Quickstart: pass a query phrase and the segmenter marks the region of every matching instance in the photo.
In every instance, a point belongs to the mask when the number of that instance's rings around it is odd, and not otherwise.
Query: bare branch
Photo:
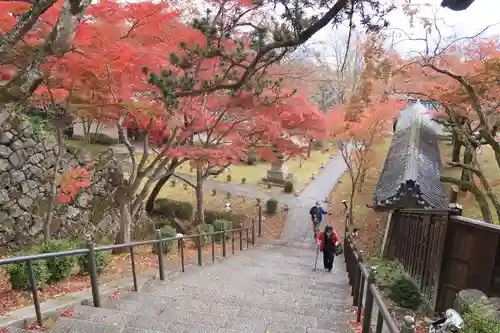
[[[176,173],[173,173],[173,176],[177,178],[193,188],[194,189],[196,189],[196,185],[191,181],[186,178],[183,177]]]
[[[44,0],[40,1],[24,1],[34,5],[22,15],[20,15],[19,19],[16,24],[12,27],[10,31],[0,38],[0,59],[4,58],[12,49],[34,26],[40,17],[42,15],[53,5],[56,3],[56,0]]]
[[[117,123],[118,132],[121,143],[122,141],[127,148],[132,164],[131,180],[136,178],[137,176],[137,168],[135,154],[135,149],[128,139],[127,135],[125,134],[125,130],[123,124],[127,114],[127,112],[124,112],[120,117]]]
[[[259,49],[253,60],[240,78],[238,79],[236,83],[215,85],[209,86],[205,88],[186,91],[181,91],[176,94],[177,97],[181,97],[199,95],[205,93],[210,93],[221,89],[236,90],[242,87],[247,80],[254,75],[258,65],[268,52],[275,49],[289,49],[301,45],[310,39],[313,35],[324,27],[338,15],[346,6],[349,0],[337,0],[337,2],[318,20],[308,28],[298,33],[296,38],[272,42],[265,45]]]

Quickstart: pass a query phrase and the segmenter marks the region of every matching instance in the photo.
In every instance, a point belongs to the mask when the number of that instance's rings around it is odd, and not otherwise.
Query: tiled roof
[[[447,208],[448,204],[443,185],[440,180],[441,168],[441,161],[436,132],[426,123],[419,112],[414,112],[412,121],[407,123],[407,126],[401,126],[394,134],[386,160],[373,196],[373,204],[378,207],[405,208]]]

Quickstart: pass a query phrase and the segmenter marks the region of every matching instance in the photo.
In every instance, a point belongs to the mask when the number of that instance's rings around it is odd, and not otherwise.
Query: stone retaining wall
[[[0,246],[17,247],[37,243],[43,236],[43,227],[48,205],[47,197],[51,187],[51,180],[56,160],[55,155],[56,140],[48,134],[38,132],[25,117],[14,115],[0,125]],[[68,147],[64,149],[59,172],[63,173],[75,168],[84,168],[88,170],[92,180],[92,185],[81,192],[71,204],[65,205],[57,204],[55,214],[51,227],[53,238],[81,236],[85,233],[92,232],[101,236],[113,237],[119,226],[119,213],[113,199],[113,191],[123,178],[121,169],[112,155],[96,160],[87,152]]]
[[[490,307],[492,311],[495,311],[498,317],[499,322],[500,320],[500,298],[496,297],[487,297],[482,291],[474,289],[465,289],[467,290],[462,290],[458,293],[456,298],[454,302],[453,308],[457,311],[461,313],[465,312],[469,309],[471,305],[484,303],[485,307]]]

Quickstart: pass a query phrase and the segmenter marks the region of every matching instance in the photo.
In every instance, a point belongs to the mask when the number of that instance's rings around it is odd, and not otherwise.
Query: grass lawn
[[[488,146],[483,146],[483,153],[478,153],[477,158],[486,177],[489,181],[495,194],[500,197],[500,182],[498,179],[500,176],[500,171],[496,162],[493,150]],[[448,166],[446,163],[451,161],[452,149],[451,141],[440,141],[440,148],[443,167],[443,175],[460,178],[461,173],[461,169]],[[463,216],[472,218],[482,220],[482,214],[474,198],[469,192],[459,194],[459,202],[463,207]],[[497,217],[492,209],[492,215],[495,223],[499,224]],[[450,184],[445,184],[446,193],[449,193],[450,189]],[[490,207],[494,207],[491,204]]]
[[[318,174],[321,169],[321,163],[326,164],[329,160],[334,152],[331,147],[329,152],[317,150],[312,150],[310,158],[302,161],[302,168],[299,157],[294,157],[287,161],[284,165],[290,173],[294,174],[294,179],[295,190],[301,191],[311,180],[312,173]],[[267,171],[270,167],[270,163],[266,162],[260,162],[253,165],[240,164],[230,166],[228,171],[216,177],[211,177],[223,181],[227,181],[227,176],[230,175],[232,183],[241,184],[244,177],[245,184],[265,190],[268,190],[267,185],[260,185],[262,178],[266,177]],[[178,171],[184,173],[195,175],[190,166],[186,164],[179,168]],[[271,192],[283,192],[282,188],[278,187],[274,187]]]
[[[357,192],[354,201],[353,223],[355,227],[359,228],[359,242],[366,256],[378,255],[385,230],[385,226],[387,221],[387,213],[376,212],[366,206],[372,201],[372,194],[377,184],[381,170],[382,170],[391,141],[392,137],[388,137],[385,141],[374,148],[375,153],[373,159],[370,163],[371,167],[367,173],[362,192]],[[333,214],[334,227],[338,229],[340,235],[343,235],[344,229],[345,210],[341,200],[348,200],[351,192],[351,182],[347,171],[342,177],[336,187],[329,195],[329,209]]]
[[[95,156],[99,155],[99,154],[107,151],[110,147],[110,146],[98,144],[94,144],[86,143],[82,140],[76,140],[68,139],[63,142],[67,145],[80,149],[88,151],[91,154]]]

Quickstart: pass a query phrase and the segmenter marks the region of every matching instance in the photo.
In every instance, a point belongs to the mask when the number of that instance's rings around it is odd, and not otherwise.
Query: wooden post
[[[453,185],[450,189],[450,203],[457,203],[458,201],[459,194],[459,190],[457,186]]]

